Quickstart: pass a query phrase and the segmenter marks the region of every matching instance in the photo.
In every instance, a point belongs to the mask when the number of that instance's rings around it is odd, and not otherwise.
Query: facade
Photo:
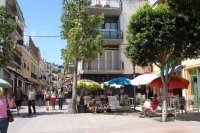
[[[125,77],[131,79],[133,79],[133,74],[136,73],[136,75],[143,74],[145,73],[145,69],[141,67],[137,66],[133,67],[133,65],[130,61],[125,55],[125,46],[127,43],[126,38],[126,34],[128,23],[129,17],[136,12],[137,9],[145,3],[145,1],[133,0],[128,0],[124,1],[118,0],[101,0],[97,1],[95,0],[91,0],[91,5],[87,7],[88,10],[90,14],[100,13],[104,13],[104,22],[99,28],[99,29],[103,34],[103,38],[106,42],[106,48],[102,55],[100,56],[95,60],[91,62],[79,62],[78,66],[78,70],[79,78],[82,79],[90,79],[100,83],[107,81],[113,78],[121,77]],[[130,90],[127,93],[131,95],[132,97],[133,93],[132,90],[133,90],[130,86],[129,88],[124,90]],[[69,72],[73,68],[68,68]],[[73,73],[69,73],[67,74],[71,74]]]
[[[200,62],[199,64],[200,60],[200,59],[189,59],[191,60],[186,60],[182,62],[183,67],[184,65],[183,73],[183,77],[190,81],[190,83],[188,89],[184,90],[183,92],[186,97],[190,102],[190,106],[189,107],[190,109],[195,108],[197,109],[199,105],[197,104],[199,104],[200,96]]]
[[[0,3],[1,6],[5,6],[6,10],[6,13],[9,18],[13,20],[14,21],[12,22],[17,24],[17,27],[11,35],[12,40],[13,44],[13,59],[7,69],[1,69],[0,72],[0,78],[7,80],[12,86],[12,88],[8,88],[7,87],[6,92],[12,94],[14,89],[17,86],[15,85],[19,85],[23,87],[23,83],[25,79],[19,72],[18,74],[18,70],[20,71],[22,68],[22,52],[17,49],[16,47],[18,43],[18,40],[23,40],[23,37],[25,25],[25,20],[23,16],[23,14],[16,0],[1,0]],[[22,89],[23,91],[23,88]]]

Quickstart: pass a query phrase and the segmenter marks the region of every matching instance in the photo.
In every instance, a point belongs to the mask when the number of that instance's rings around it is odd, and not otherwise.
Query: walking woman
[[[17,110],[17,115],[19,115],[19,113],[23,99],[24,97],[22,96],[24,96],[22,91],[20,90],[20,86],[16,86],[16,88],[12,96],[13,96],[13,101],[15,101]]]
[[[44,93],[44,99],[46,107],[47,112],[49,109],[49,102],[51,97],[51,93],[49,89],[50,88],[46,88],[46,91]]]
[[[52,106],[52,110],[55,110],[56,96],[56,91],[54,87],[51,92],[51,96]]]
[[[58,90],[58,96],[59,102],[58,100],[59,104],[59,109],[62,110],[63,101],[64,95],[63,86],[62,88]]]
[[[12,107],[13,106],[11,101],[7,98],[3,96],[3,90],[0,86],[0,132],[3,133],[7,133],[8,125],[9,125],[7,113],[7,104],[11,109]]]

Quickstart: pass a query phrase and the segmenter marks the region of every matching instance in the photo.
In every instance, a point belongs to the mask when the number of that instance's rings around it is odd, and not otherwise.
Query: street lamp
[[[137,111],[135,110],[136,106],[136,88],[137,87],[133,86],[134,92],[134,111]],[[136,77],[135,72],[135,65],[133,63],[133,79]]]

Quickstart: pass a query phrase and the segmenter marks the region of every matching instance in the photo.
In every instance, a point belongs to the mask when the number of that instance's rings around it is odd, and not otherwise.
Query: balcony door
[[[112,70],[118,70],[120,69],[119,58],[119,54],[118,50],[105,50],[101,56],[97,59],[92,62],[91,65],[92,70],[109,70],[107,71]]]

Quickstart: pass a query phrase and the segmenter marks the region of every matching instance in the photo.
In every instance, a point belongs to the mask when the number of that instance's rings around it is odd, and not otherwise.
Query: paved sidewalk
[[[175,122],[166,122],[164,123],[155,121],[154,118],[138,118],[138,114],[130,113],[113,113],[106,115],[101,113],[97,114],[88,113],[80,114],[67,114],[66,105],[64,106],[64,110],[59,110],[57,105],[55,110],[46,111],[44,104],[40,101],[37,101],[36,105],[37,114],[29,117],[27,112],[28,112],[27,106],[22,106],[21,113],[19,117],[16,116],[16,112],[13,112],[16,120],[12,123],[10,123],[8,133],[177,133],[181,132],[186,133],[200,133],[200,128],[199,124],[200,120],[200,116],[191,112],[188,117],[184,115],[181,120],[175,120]],[[14,109],[11,110],[14,111]],[[25,105],[27,104],[22,104]]]

